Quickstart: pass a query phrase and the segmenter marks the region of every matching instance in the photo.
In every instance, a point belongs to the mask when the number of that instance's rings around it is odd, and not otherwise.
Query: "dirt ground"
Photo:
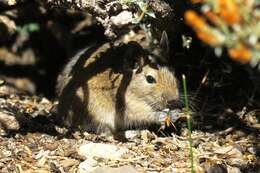
[[[38,172],[42,173],[53,172],[80,172],[79,166],[86,158],[81,155],[78,150],[81,145],[91,142],[109,144],[126,147],[129,151],[120,159],[116,159],[94,158],[100,167],[108,166],[111,167],[120,167],[124,165],[131,165],[140,172],[172,172],[185,173],[190,172],[190,164],[188,134],[185,120],[178,120],[174,122],[176,130],[171,135],[167,135],[166,130],[159,132],[153,132],[145,130],[128,137],[128,142],[121,142],[105,136],[78,132],[66,133],[66,129],[56,126],[51,117],[50,110],[54,103],[43,97],[25,95],[12,93],[10,87],[9,88],[9,94],[5,94],[8,86],[1,85],[0,108],[0,119],[1,125],[0,148],[0,172],[4,173],[15,172]],[[208,115],[207,119],[213,119],[204,125],[202,116],[194,116],[194,129],[192,134],[193,146],[194,167],[197,173],[203,172],[212,173],[237,173],[241,172],[248,173],[256,173],[260,172],[260,148],[259,123],[256,118],[260,112],[241,112],[239,116],[227,111],[224,115],[217,115],[218,119],[212,115]],[[232,116],[237,116],[247,124],[243,127],[236,122]],[[221,129],[222,123],[233,121],[233,124],[226,126]]]

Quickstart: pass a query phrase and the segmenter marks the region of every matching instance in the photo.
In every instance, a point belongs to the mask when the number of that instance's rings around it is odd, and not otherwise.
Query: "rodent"
[[[144,49],[137,41],[130,41],[116,46],[111,43],[106,43],[99,47],[95,46],[86,49],[77,54],[65,67],[62,73],[59,75],[57,83],[57,93],[59,98],[58,113],[65,125],[72,127],[77,127],[89,132],[99,133],[108,131],[114,134],[118,132],[133,128],[145,128],[151,124],[158,123],[157,111],[168,107],[174,102],[178,101],[180,93],[178,86],[178,82],[172,69],[166,65],[161,58],[168,50],[168,39],[166,33],[162,34],[161,42],[151,50]]]

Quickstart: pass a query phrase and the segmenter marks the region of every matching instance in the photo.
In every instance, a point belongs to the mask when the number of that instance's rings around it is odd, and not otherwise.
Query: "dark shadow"
[[[52,136],[56,136],[60,135],[56,130],[55,126],[57,125],[52,121],[52,119],[46,115],[39,115],[35,117],[33,117],[30,115],[26,113],[20,113],[19,110],[13,107],[9,107],[2,110],[0,111],[4,111],[3,110],[7,112],[7,114],[12,113],[8,116],[12,117],[11,116],[15,117],[15,121],[17,121],[19,125],[18,125],[20,128],[16,130],[9,129],[7,124],[4,124],[7,122],[2,122],[0,121],[1,128],[6,132],[6,136],[13,136],[18,133],[21,134],[26,134],[29,132],[33,132],[31,133],[38,132],[45,133]]]
[[[118,91],[116,95],[116,105],[115,103],[116,115],[117,115],[115,125],[116,123],[116,127],[120,128],[115,130],[117,131],[123,130],[125,129],[121,129],[123,125],[120,123],[124,122],[125,116],[125,107],[126,109],[125,95],[127,88],[132,78],[132,72],[129,72],[124,75],[122,80],[118,89]]]
[[[180,44],[170,45],[179,52],[175,55],[176,51],[171,53],[174,58],[173,62],[177,71],[177,76],[186,75],[188,90],[188,94],[195,93],[189,100],[194,100],[197,109],[193,110],[194,112],[193,130],[219,135],[224,138],[242,134],[243,135],[241,139],[251,136],[251,145],[258,150],[256,156],[259,160],[260,147],[258,146],[260,129],[250,126],[236,114],[245,107],[247,108],[247,112],[251,110],[259,109],[260,98],[259,81],[259,71],[247,65],[241,65],[231,60],[224,51],[222,57],[216,57],[213,50],[201,43],[196,39],[194,39],[191,49],[182,49]],[[259,165],[254,164],[250,165],[243,165],[241,171],[244,172],[259,172]],[[182,123],[176,125],[177,129],[177,134],[181,134],[184,128],[187,128],[187,121],[182,121]],[[195,38],[197,37],[189,30],[185,31],[181,33],[184,33]],[[200,84],[204,77],[208,70],[209,72],[204,84]]]

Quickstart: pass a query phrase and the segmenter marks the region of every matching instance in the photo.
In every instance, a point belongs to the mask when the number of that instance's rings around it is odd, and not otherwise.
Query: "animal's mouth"
[[[153,110],[156,112],[158,112],[163,111],[166,107],[166,106],[161,104],[157,104],[153,106]]]
[[[181,109],[184,107],[184,106],[182,102],[178,100],[173,100],[175,101],[168,102],[164,104],[162,102],[161,104],[159,103],[155,105],[153,105],[153,110],[157,112],[158,111],[162,111],[166,109],[172,110]]]
[[[181,100],[171,100],[173,101],[168,101],[167,104],[166,108],[171,109],[169,110],[182,109],[184,106],[183,102],[179,101]]]

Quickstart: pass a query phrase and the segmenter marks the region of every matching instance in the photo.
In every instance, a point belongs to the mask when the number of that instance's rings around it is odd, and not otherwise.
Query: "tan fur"
[[[166,108],[169,101],[175,100],[179,100],[179,92],[176,79],[173,72],[166,66],[157,65],[153,67],[148,57],[153,56],[148,53],[137,43],[130,42],[125,44],[119,45],[115,47],[111,44],[107,43],[98,48],[93,48],[83,51],[70,62],[58,79],[57,89],[59,96],[59,100],[58,111],[66,125],[79,127],[87,131],[97,132],[109,131],[113,133],[131,128],[136,128],[145,127],[152,123],[158,123],[158,118],[156,115],[156,111]],[[155,77],[156,83],[151,84],[146,81],[147,74]],[[138,61],[138,68],[131,67]]]

